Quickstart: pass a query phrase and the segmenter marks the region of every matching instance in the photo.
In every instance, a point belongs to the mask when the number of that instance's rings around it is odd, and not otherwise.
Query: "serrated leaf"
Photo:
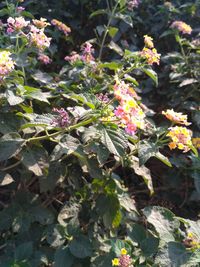
[[[154,226],[156,230],[159,235],[162,242],[167,242],[176,240],[175,239],[174,232],[178,229],[180,225],[179,221],[172,212],[167,209],[162,207],[152,206],[153,207],[148,207],[144,208],[143,212],[146,217],[148,222]]]
[[[101,137],[101,141],[108,149],[111,153],[120,157],[121,156],[123,156],[127,147],[127,139],[123,136],[121,132],[108,128],[102,128],[100,129]]]

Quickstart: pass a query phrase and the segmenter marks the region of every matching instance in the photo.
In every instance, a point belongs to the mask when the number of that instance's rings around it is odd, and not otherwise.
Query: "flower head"
[[[177,148],[184,151],[185,152],[189,151],[192,144],[191,135],[192,137],[192,131],[186,128],[187,127],[175,126],[168,129],[170,130],[167,135],[168,136],[170,137],[172,141],[169,143],[169,147],[171,150]]]
[[[14,18],[10,17],[7,19],[7,23],[8,29],[12,29],[14,31],[19,31],[28,26],[30,22],[31,21],[24,21],[26,20],[22,17],[20,17]]]
[[[153,38],[147,35],[144,35],[144,40],[145,46],[149,48],[153,48],[154,47]]]
[[[155,62],[158,66],[159,65],[160,59],[160,54],[158,54],[156,49],[155,48],[151,49],[150,48],[144,47],[142,51],[141,50],[140,54],[143,58],[147,60],[147,62],[149,65],[153,65]]]
[[[171,24],[171,28],[175,28],[176,29],[180,32],[184,34],[191,34],[192,30],[191,26],[182,21],[175,21]]]
[[[126,255],[127,254],[127,250],[124,248],[122,248],[121,251],[121,255]]]
[[[42,28],[41,29],[46,27],[51,24],[46,21],[48,20],[44,18],[40,18],[40,20],[34,19],[32,21],[34,25],[38,28]]]
[[[114,86],[114,93],[115,97],[119,100],[119,105],[115,110],[114,112],[116,116],[120,119],[120,125],[125,128],[125,130],[128,134],[133,135],[137,132],[137,128],[143,129],[145,125],[144,121],[145,115],[142,109],[135,99],[134,97],[138,96],[137,95],[133,89],[127,84],[118,81]]]
[[[39,54],[38,59],[40,62],[46,65],[51,63],[52,61],[47,55],[43,54]]]
[[[183,115],[182,113],[175,112],[172,108],[171,110],[169,109],[165,110],[167,111],[162,111],[162,113],[166,118],[175,123],[185,125],[187,126],[191,124],[191,122],[190,124],[187,120],[187,115]]]
[[[4,51],[0,52],[0,80],[2,79],[10,73],[14,68],[14,64],[15,64],[11,57],[10,58],[11,53],[7,51]]]
[[[133,9],[138,7],[140,2],[139,0],[128,0],[127,5],[128,10],[132,11]]]
[[[93,61],[94,61],[93,52],[94,54],[94,49],[92,45],[93,44],[91,44],[88,42],[87,42],[83,44],[81,48],[82,52],[82,56],[81,57],[82,61],[86,62],[84,63],[89,63]]]
[[[58,115],[55,120],[52,121],[52,125],[60,127],[62,127],[62,128],[67,126],[68,124],[69,126],[70,119],[67,111],[63,108],[57,109],[59,108],[53,108],[53,112],[58,114]]]
[[[118,258],[114,258],[112,261],[112,266],[119,266],[119,259]]]
[[[30,43],[36,47],[41,51],[45,50],[44,49],[49,47],[50,45],[51,38],[49,38],[45,35],[44,30],[45,29],[39,29],[34,26],[31,26],[30,33],[29,32],[30,38]]]
[[[68,35],[71,31],[71,29],[66,25],[60,21],[56,19],[53,19],[51,22],[52,25],[55,26],[67,36],[68,36]]]
[[[68,61],[72,64],[81,59],[80,55],[76,52],[74,51],[69,55],[71,56],[67,56],[64,58],[67,62]]]

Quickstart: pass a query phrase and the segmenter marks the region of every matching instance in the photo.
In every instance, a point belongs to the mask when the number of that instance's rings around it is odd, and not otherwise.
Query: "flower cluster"
[[[171,28],[177,29],[178,31],[184,34],[191,34],[192,30],[191,26],[182,21],[175,21],[171,24]]]
[[[34,19],[32,21],[34,25],[38,28],[43,29],[41,28],[45,28],[51,24],[46,21],[48,20],[44,18],[40,18],[40,20]]]
[[[144,35],[144,42],[146,47],[149,48],[153,48],[154,47],[153,38],[147,35]]]
[[[83,44],[81,49],[82,51],[82,55],[81,57],[82,61],[87,62],[85,63],[89,63],[93,61],[94,61],[93,52],[94,54],[94,49],[90,43],[88,42],[87,42]]]
[[[189,245],[188,246],[192,249],[200,249],[200,243],[197,238],[192,232],[188,232],[187,237],[184,241],[186,242],[184,243]]]
[[[25,10],[25,8],[21,6],[18,6],[17,9],[18,12],[21,12]]]
[[[81,58],[79,54],[77,52],[73,51],[70,55],[71,56],[67,56],[64,58],[67,62],[68,61],[73,64],[74,63],[79,60],[81,60]]]
[[[24,21],[26,20],[22,17],[19,17],[15,18],[9,17],[7,20],[7,33],[11,33],[15,31],[19,31],[28,26],[30,22],[31,21]]]
[[[11,53],[7,51],[3,51],[1,52],[0,53],[0,80],[1,80],[11,72],[14,68],[14,62],[11,57],[10,58]]]
[[[94,48],[92,46],[89,42],[87,42],[83,44],[81,48],[82,53],[80,56],[77,52],[73,51],[70,55],[71,56],[67,56],[64,58],[67,62],[68,61],[73,64],[74,63],[80,60],[83,62],[87,63],[91,63],[95,60],[93,56],[94,52]]]
[[[133,267],[132,262],[132,260],[130,256],[128,255],[127,254],[127,250],[124,248],[121,249],[121,254],[118,258],[114,258],[112,261],[112,266],[127,267]]]
[[[151,65],[153,65],[155,62],[158,66],[160,62],[160,54],[158,54],[156,48],[154,48],[153,38],[147,35],[144,35],[144,40],[145,46],[141,52],[140,51],[140,56],[141,54],[142,58],[146,59],[148,64]]]
[[[141,53],[141,56],[145,59],[146,59],[148,64],[151,65],[153,65],[155,62],[158,66],[159,65],[160,59],[160,54],[158,54],[156,49],[155,48],[151,49],[144,47]]]
[[[191,124],[191,122],[190,124],[187,120],[187,115],[183,115],[182,113],[175,112],[172,108],[171,110],[169,109],[165,110],[167,111],[162,111],[162,113],[166,118],[175,123],[185,125],[187,126]]]
[[[144,121],[145,115],[142,109],[137,102],[134,97],[138,96],[137,95],[133,89],[123,82],[118,81],[114,86],[114,93],[115,97],[119,100],[120,105],[115,109],[115,115],[119,118],[121,122],[121,126],[125,128],[126,132],[131,135],[134,135],[137,129],[138,128],[143,129],[145,125]]]
[[[190,146],[192,146],[192,141],[191,139],[192,135],[192,131],[186,128],[187,127],[175,126],[168,129],[170,130],[166,136],[170,137],[172,141],[169,143],[169,147],[171,150],[177,148],[186,152],[190,150]]]
[[[51,38],[49,38],[45,35],[44,30],[45,29],[39,29],[36,27],[32,25],[30,29],[30,43],[36,47],[41,51],[45,50],[44,49],[49,47],[50,45]]]
[[[40,62],[46,65],[51,63],[53,61],[46,55],[41,53],[40,55],[39,53],[38,59]]]
[[[127,5],[128,10],[132,11],[133,9],[138,7],[140,2],[139,0],[128,0]]]
[[[107,93],[103,94],[104,93],[100,93],[95,96],[102,102],[106,104],[110,101],[110,100]]]
[[[55,26],[67,36],[68,36],[68,35],[71,31],[71,29],[66,25],[60,21],[56,19],[53,19],[51,22],[52,25]]]
[[[58,114],[58,116],[52,121],[52,125],[57,126],[62,128],[67,126],[68,124],[69,126],[70,120],[69,116],[67,112],[64,108],[57,109],[59,108],[53,108],[53,112]]]

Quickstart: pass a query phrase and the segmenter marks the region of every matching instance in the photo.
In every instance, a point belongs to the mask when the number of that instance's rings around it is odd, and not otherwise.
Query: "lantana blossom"
[[[191,139],[192,135],[192,131],[188,129],[185,127],[180,126],[177,126],[169,128],[169,131],[167,135],[166,136],[171,138],[171,141],[168,146],[171,150],[177,148],[181,150],[183,150],[183,152],[186,152],[190,150],[190,146],[192,146],[192,141]]]
[[[0,80],[1,80],[11,72],[14,68],[14,64],[15,64],[11,57],[11,53],[8,51],[1,51],[0,54]]]
[[[132,260],[130,256],[131,255],[126,254],[128,253],[126,249],[124,248],[121,249],[121,254],[118,258],[114,258],[112,261],[112,266],[127,267],[133,267]]]
[[[14,18],[10,17],[7,20],[7,32],[10,33],[15,31],[19,31],[26,27],[30,24],[30,21],[26,21],[23,17],[18,17]]]
[[[177,29],[178,31],[184,34],[191,34],[192,30],[191,26],[182,21],[174,21],[171,25],[170,27],[173,28]]]
[[[68,36],[68,35],[71,31],[70,27],[67,26],[67,25],[56,19],[52,19],[54,20],[51,20],[51,24],[54,26],[55,26],[67,36]]]
[[[38,28],[42,28],[40,29],[45,28],[50,25],[52,25],[46,21],[48,20],[44,18],[40,18],[40,20],[36,19],[33,19],[32,21],[34,25]]]
[[[30,29],[30,34],[29,32],[30,38],[30,43],[35,46],[41,51],[45,50],[44,49],[49,47],[50,45],[51,38],[49,38],[45,35],[44,30],[45,29],[39,29],[36,27],[32,25]]]
[[[162,111],[162,113],[166,118],[175,123],[185,125],[187,126],[191,124],[191,122],[190,124],[187,120],[187,115],[184,115],[180,112],[176,112],[172,109],[167,109],[166,111]]]
[[[149,65],[153,65],[155,62],[158,66],[160,62],[160,53],[159,55],[156,49],[156,48],[151,49],[146,47],[144,47],[142,51],[140,53],[143,58],[147,60],[147,62]]]
[[[153,48],[154,47],[153,38],[147,35],[144,35],[144,40],[145,46],[149,48]]]
[[[40,55],[39,53],[38,59],[40,62],[46,65],[51,63],[52,61],[49,56],[46,55],[41,53]]]

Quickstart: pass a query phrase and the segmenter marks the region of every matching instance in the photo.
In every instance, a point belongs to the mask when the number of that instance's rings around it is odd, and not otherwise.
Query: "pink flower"
[[[41,51],[45,50],[46,47],[47,49],[50,45],[51,38],[49,38],[45,35],[44,30],[45,29],[39,29],[34,26],[31,26],[30,33],[29,32],[30,38],[30,43],[35,46]]]
[[[191,26],[182,21],[175,21],[171,24],[171,28],[174,28],[181,32],[181,33],[186,34],[191,34],[192,30]]]
[[[31,21],[24,21],[26,20],[22,17],[16,17],[15,19],[11,17],[10,16],[7,20],[7,22],[8,28],[12,28],[13,30],[14,32],[14,30],[19,31],[28,26],[30,22]]]
[[[94,59],[94,58],[92,54],[94,53],[94,49],[90,43],[88,42],[87,42],[83,44],[81,50],[82,50],[82,54],[81,58],[85,63],[89,63],[95,60]]]
[[[51,22],[51,24],[55,26],[67,36],[68,36],[68,35],[71,31],[71,29],[66,25],[60,21],[55,19],[54,18]]]
[[[18,8],[17,6],[17,11],[20,12],[24,11],[26,9],[24,7],[20,6]]]
[[[127,6],[130,11],[134,10],[133,9],[138,7],[140,2],[139,0],[129,0],[127,4],[129,6]]]
[[[80,60],[81,57],[80,56],[77,52],[73,51],[70,56],[67,56],[64,58],[65,60],[71,62],[69,63],[74,63],[79,60]]]
[[[52,61],[47,55],[43,54],[39,54],[38,59],[40,62],[45,64],[46,65],[51,63]]]

